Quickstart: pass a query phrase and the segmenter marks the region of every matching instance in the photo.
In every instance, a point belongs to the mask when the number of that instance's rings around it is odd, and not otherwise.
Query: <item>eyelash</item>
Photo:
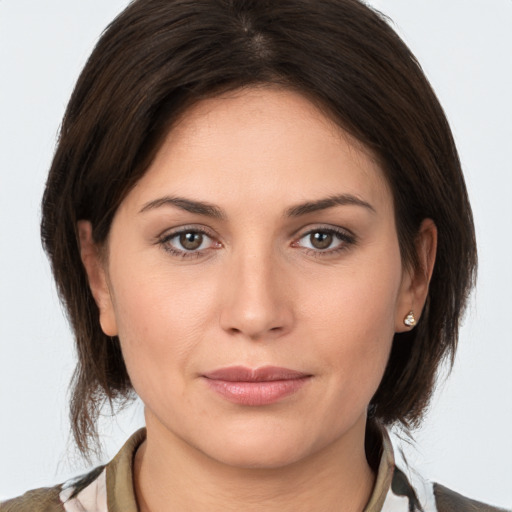
[[[355,236],[346,230],[329,227],[317,227],[302,234],[297,240],[291,243],[292,247],[302,247],[307,254],[316,257],[324,257],[334,255],[347,250],[351,246],[355,244],[357,240]],[[185,227],[170,233],[162,235],[156,242],[167,252],[174,256],[184,259],[189,258],[200,258],[209,248],[201,250],[180,250],[170,245],[170,241],[184,234],[200,234],[213,240],[214,237],[206,230],[199,227]],[[299,241],[315,233],[319,233],[331,235],[341,242],[337,247],[330,249],[312,249],[299,245]]]
[[[299,247],[298,242],[311,235],[317,233],[319,233],[331,235],[341,243],[336,248],[328,248],[324,250],[320,249],[303,248],[306,252],[306,253],[315,257],[326,257],[338,254],[347,250],[356,243],[357,239],[354,235],[346,230],[332,227],[317,227],[302,234],[298,240],[292,243],[292,246]]]
[[[183,259],[190,258],[198,258],[204,255],[205,248],[201,251],[195,250],[185,250],[187,249],[180,250],[170,245],[171,240],[175,239],[181,235],[189,233],[192,234],[200,234],[213,240],[213,236],[206,230],[199,227],[185,227],[167,234],[165,234],[158,239],[157,243],[161,245],[164,250],[172,255]]]

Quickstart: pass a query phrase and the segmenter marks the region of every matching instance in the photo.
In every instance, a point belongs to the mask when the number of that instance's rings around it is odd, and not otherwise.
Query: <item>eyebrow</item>
[[[293,206],[286,210],[285,215],[291,217],[296,217],[337,206],[354,205],[366,208],[373,213],[377,213],[372,205],[356,196],[349,194],[340,194],[313,201],[310,201]]]
[[[165,196],[146,203],[141,209],[139,213],[141,213],[165,206],[173,206],[189,212],[222,220],[226,219],[227,217],[223,210],[217,206],[211,203],[172,196]],[[290,217],[296,217],[338,206],[353,205],[363,207],[376,214],[376,211],[371,204],[351,194],[342,194],[328,197],[313,201],[309,201],[292,206],[285,211],[285,216]]]
[[[218,219],[224,219],[227,217],[220,208],[210,203],[188,199],[180,197],[166,196],[146,203],[138,213],[141,213],[164,206],[174,206],[189,212]]]

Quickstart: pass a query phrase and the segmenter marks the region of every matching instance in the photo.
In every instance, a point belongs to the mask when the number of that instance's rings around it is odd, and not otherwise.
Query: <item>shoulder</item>
[[[429,512],[512,512],[512,509],[498,508],[466,497],[442,485],[424,478],[408,464],[406,460],[402,460],[403,467],[399,468],[395,463],[394,452],[388,431],[381,428],[379,433],[381,437],[381,446],[380,463],[377,476],[376,489],[381,496],[385,493],[385,500],[381,503],[376,500],[370,501],[364,512],[408,512],[412,511]],[[381,488],[379,492],[379,481]]]
[[[512,512],[512,509],[505,509],[492,506],[472,499],[462,495],[440,484],[426,480],[414,471],[409,470],[407,475],[395,466],[391,484],[386,502],[380,512],[418,511],[423,512]]]
[[[54,487],[37,489],[29,491],[19,497],[0,503],[0,512],[61,512],[65,510],[59,497],[61,490],[61,486],[59,485]]]
[[[473,500],[462,495],[439,484],[434,483],[433,488],[437,509],[438,512],[506,512],[505,509],[495,507]]]
[[[104,466],[99,466],[88,473],[80,476],[69,481],[64,484],[60,484],[53,487],[42,488],[31,490],[20,496],[0,503],[0,512],[63,512],[69,509],[64,504],[72,501],[78,494],[83,492],[92,488],[97,496],[98,482],[102,482],[99,478],[103,471]]]
[[[70,480],[63,484],[52,487],[32,490],[19,497],[0,503],[0,512],[94,512],[112,510],[119,510],[123,512],[138,512],[133,486],[132,464],[135,452],[139,445],[145,440],[146,434],[145,429],[140,429],[131,436],[115,457],[106,465],[98,466],[86,474]]]

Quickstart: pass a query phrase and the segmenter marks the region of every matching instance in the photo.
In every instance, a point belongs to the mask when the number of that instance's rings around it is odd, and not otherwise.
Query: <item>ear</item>
[[[105,264],[101,256],[100,249],[94,241],[92,235],[92,224],[88,221],[82,220],[77,223],[79,238],[81,259],[87,275],[91,291],[99,310],[99,319],[102,330],[107,336],[116,336],[118,333],[113,304],[105,268]]]
[[[427,298],[429,285],[433,270],[436,256],[437,246],[437,227],[431,219],[424,219],[421,224],[415,243],[416,255],[418,264],[416,268],[405,269],[401,286],[400,294],[397,306],[395,322],[395,332],[402,332],[411,330],[415,325],[407,326],[403,321],[412,310],[416,323],[419,320]]]

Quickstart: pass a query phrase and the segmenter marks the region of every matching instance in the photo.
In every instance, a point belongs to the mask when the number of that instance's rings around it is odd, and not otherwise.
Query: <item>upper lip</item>
[[[222,368],[203,374],[204,377],[209,379],[226,381],[231,382],[262,382],[298,379],[311,376],[312,375],[286,368],[273,366],[265,366],[254,369],[242,366],[232,366],[230,367]]]

